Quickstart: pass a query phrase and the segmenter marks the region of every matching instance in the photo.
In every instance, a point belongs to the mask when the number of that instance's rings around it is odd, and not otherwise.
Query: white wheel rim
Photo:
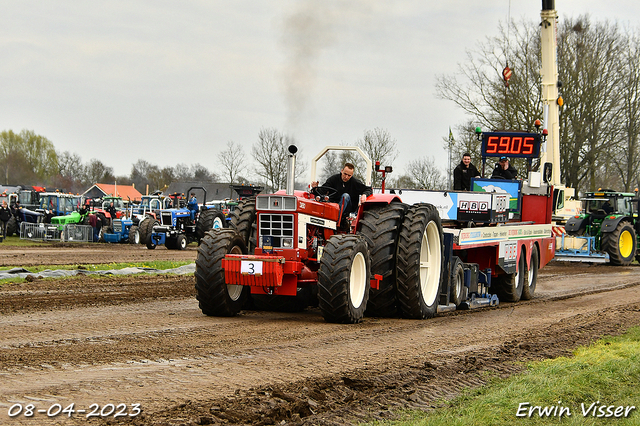
[[[136,229],[134,236],[134,242],[135,244],[139,244],[140,240],[140,236],[138,231]]]
[[[530,264],[527,277],[528,277],[528,283],[527,283],[529,286],[532,285],[534,277],[534,275],[533,264]],[[533,258],[532,257],[531,262],[533,262]]]
[[[243,290],[243,285],[233,285],[227,284],[227,293],[230,299],[235,302],[235,301],[239,300]],[[229,252],[229,254],[243,254],[241,249],[237,246],[234,246]]]
[[[366,261],[362,253],[358,252],[352,261],[349,284],[349,297],[354,308],[359,308],[363,302],[366,288]]]
[[[420,252],[420,283],[423,300],[427,306],[431,306],[434,302],[438,294],[441,271],[441,252],[440,235],[438,227],[435,222],[431,221],[428,224],[422,237],[422,242]]]
[[[187,244],[186,245],[186,240],[185,238],[181,238],[180,242],[180,246],[182,249],[186,248]]]
[[[219,229],[223,228],[222,220],[218,217],[217,216],[214,220],[213,225],[213,229]]]

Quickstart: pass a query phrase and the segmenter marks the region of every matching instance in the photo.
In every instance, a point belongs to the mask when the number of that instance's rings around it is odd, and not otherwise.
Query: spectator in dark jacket
[[[108,212],[110,214],[111,218],[110,226],[114,225],[113,224],[113,220],[117,218],[117,212],[114,206],[114,204],[112,201],[108,207],[107,206],[106,212]]]
[[[502,156],[496,166],[492,174],[491,178],[501,178],[509,180],[513,180],[517,179],[517,171],[514,167],[509,164],[509,160],[506,156]]]
[[[2,228],[2,233],[3,239],[6,238],[7,226],[8,221],[12,218],[12,213],[7,204],[6,200],[5,199],[0,207],[0,225]]]
[[[463,190],[468,191],[472,190],[470,181],[472,177],[480,177],[480,174],[475,166],[471,162],[471,157],[469,153],[465,152],[462,157],[460,164],[454,169],[454,190]]]

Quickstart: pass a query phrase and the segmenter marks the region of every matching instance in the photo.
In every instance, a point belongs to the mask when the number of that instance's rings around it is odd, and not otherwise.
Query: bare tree
[[[558,27],[558,54],[559,80],[565,104],[560,111],[560,142],[562,180],[569,186],[578,189],[583,186],[593,189],[597,186],[598,172],[606,164],[611,153],[619,154],[620,130],[615,121],[620,109],[620,93],[627,81],[620,78],[626,75],[621,66],[627,62],[622,49],[624,38],[616,25],[607,22],[592,24],[587,16],[567,20]],[[515,130],[532,132],[535,119],[543,117],[539,71],[541,67],[539,23],[523,21],[517,24],[511,22],[509,44],[503,43],[507,38],[506,28],[502,27],[498,37],[488,39],[473,52],[468,52],[468,59],[455,75],[438,77],[437,92],[440,97],[454,102],[485,130]],[[502,69],[507,63],[514,72],[507,88],[502,79]],[[633,160],[626,171],[633,170]],[[466,132],[471,132],[472,126],[467,126]],[[524,164],[517,166],[521,170]]]
[[[228,179],[228,183],[235,184],[239,176],[247,168],[244,151],[241,145],[237,144],[230,140],[227,144],[227,149],[218,153],[218,159],[225,172],[225,179]],[[230,187],[230,197],[232,197],[232,190]]]
[[[625,41],[622,65],[624,66],[623,74],[626,78],[624,84],[620,84],[620,91],[619,96],[621,100],[620,111],[616,120],[619,124],[619,150],[605,151],[611,154],[613,164],[618,173],[608,175],[619,176],[625,191],[631,191],[640,184],[638,173],[640,166],[640,37],[636,34],[630,33]],[[612,186],[602,184],[606,187]]]
[[[91,159],[89,163],[85,166],[84,171],[84,176],[83,180],[86,186],[92,185],[96,183],[111,183],[115,181],[115,177],[113,172],[113,168],[105,165],[99,160],[95,159]]]
[[[293,144],[293,139],[272,128],[262,128],[258,135],[258,141],[252,146],[252,154],[258,165],[256,174],[264,180],[266,185],[270,190],[274,191],[286,187],[287,169],[287,164],[289,153],[288,149],[289,145]],[[297,159],[296,176],[300,176],[304,171],[303,163],[300,154],[297,154]]]
[[[373,163],[379,160],[382,166],[392,165],[393,161],[397,158],[397,141],[393,138],[387,130],[379,128],[365,131],[364,137],[356,142],[356,145],[362,149],[369,157]],[[382,176],[374,172],[372,180],[372,186],[377,187],[381,186]],[[371,169],[368,173],[372,173]]]
[[[436,164],[435,158],[426,156],[410,161],[407,167],[408,174],[400,176],[393,184],[399,188],[416,189],[429,189],[433,190],[440,189],[444,189],[447,185],[447,181],[443,172]]]

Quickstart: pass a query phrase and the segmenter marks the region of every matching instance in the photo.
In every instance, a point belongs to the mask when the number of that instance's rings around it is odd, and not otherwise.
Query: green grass
[[[40,272],[48,269],[53,270],[59,269],[62,270],[69,270],[82,269],[92,271],[115,269],[120,269],[132,267],[151,268],[163,270],[175,268],[193,263],[192,261],[145,261],[147,262],[125,263],[83,264],[85,263],[69,265],[45,265],[29,266],[23,267],[31,272]],[[15,268],[16,266],[10,267],[1,267],[0,270],[9,270]]]
[[[46,242],[38,241],[34,241],[25,239],[21,239],[17,236],[11,236],[4,239],[0,244],[4,246],[27,247],[31,247],[46,246],[52,244]]]
[[[445,407],[429,413],[415,411],[409,412],[404,420],[392,422],[377,422],[371,424],[400,426],[419,425],[441,426],[462,425],[527,425],[531,424],[540,425],[562,424],[567,425],[600,425],[605,424],[628,425],[640,425],[640,344],[640,328],[629,329],[625,335],[605,338],[589,346],[577,349],[571,358],[563,357],[529,364],[526,372],[506,379],[495,379],[486,386],[465,392],[459,397],[446,403]],[[635,406],[626,418],[596,418],[590,412],[585,417],[580,404],[585,403],[585,411],[598,400],[598,405],[615,406]],[[532,406],[549,407],[559,406],[558,413],[562,407],[568,407],[571,416],[553,416],[540,417],[538,409],[528,418],[529,410]],[[520,410],[524,417],[517,417],[519,403],[529,404]]]

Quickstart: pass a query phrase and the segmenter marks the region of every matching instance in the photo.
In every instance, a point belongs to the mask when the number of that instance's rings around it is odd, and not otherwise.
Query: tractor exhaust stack
[[[286,195],[294,195],[295,177],[295,165],[297,149],[296,145],[291,145],[288,147],[289,153],[287,174],[286,189]]]

